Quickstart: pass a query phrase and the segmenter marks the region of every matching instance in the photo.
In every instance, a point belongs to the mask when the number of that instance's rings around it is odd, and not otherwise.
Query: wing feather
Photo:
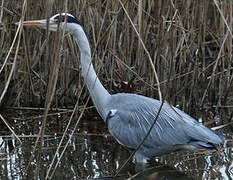
[[[199,140],[201,143],[199,144],[208,144],[210,143],[215,144],[221,143],[222,139],[213,131],[201,125],[194,119],[185,113],[178,109],[174,107],[171,108],[169,104],[164,104],[160,113],[157,121],[150,134],[142,146],[140,150],[147,156],[153,156],[166,153],[173,150],[179,145],[196,144]],[[136,148],[137,146],[145,136],[153,123],[155,119],[159,109],[161,102],[153,99],[142,96],[131,94],[116,94],[118,95],[113,95],[113,99],[109,106],[112,109],[117,109],[116,113],[108,119],[108,124],[109,130],[113,136],[117,139],[119,143],[131,148]],[[191,142],[195,139],[195,143]]]

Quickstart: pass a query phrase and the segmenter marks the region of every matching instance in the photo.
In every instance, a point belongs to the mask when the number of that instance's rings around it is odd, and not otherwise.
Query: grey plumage
[[[110,132],[120,144],[133,149],[137,147],[140,142],[145,136],[153,123],[158,112],[161,102],[157,100],[148,97],[132,94],[122,93],[111,95],[108,92],[103,86],[96,75],[94,68],[91,62],[91,53],[89,43],[82,27],[76,17],[66,13],[63,13],[52,16],[49,21],[49,29],[56,32],[58,27],[74,36],[79,46],[81,58],[82,74],[94,104],[100,115],[106,123]],[[149,135],[135,155],[135,161],[144,161],[144,159],[182,149],[193,150],[201,148],[215,148],[215,145],[223,143],[224,137],[222,134],[212,130],[200,124],[194,119],[179,109],[164,103],[164,104],[154,127]],[[26,26],[35,25],[46,29],[46,20],[24,21],[23,23]]]
[[[150,157],[165,154],[172,151],[181,149],[194,150],[200,148],[214,148],[214,145],[222,143],[224,139],[224,136],[200,124],[194,119],[182,111],[165,103],[164,103],[156,123],[150,134],[144,142],[144,143],[139,150],[140,153],[146,157]],[[113,95],[111,100],[108,105],[112,109],[116,110],[114,115],[106,118],[109,130],[114,137],[123,145],[132,148],[136,148],[145,135],[146,135],[156,116],[161,103],[160,101],[140,95],[121,93]]]

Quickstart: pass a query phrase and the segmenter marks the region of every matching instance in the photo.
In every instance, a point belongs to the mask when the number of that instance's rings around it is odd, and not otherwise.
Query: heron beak
[[[45,19],[41,19],[43,20],[38,20],[24,21],[22,23],[23,26],[46,26],[47,20]],[[17,22],[16,25],[19,25],[20,23],[21,22]]]

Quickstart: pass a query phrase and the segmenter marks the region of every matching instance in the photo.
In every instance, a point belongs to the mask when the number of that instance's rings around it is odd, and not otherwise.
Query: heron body
[[[137,152],[145,157],[151,157],[182,149],[193,150],[201,148],[214,148],[214,144],[220,144],[223,140],[223,136],[219,133],[212,130],[200,124],[194,119],[179,109],[164,103],[163,105],[157,121],[151,132]],[[117,140],[117,141],[123,145],[134,149],[146,135],[152,124],[156,118],[156,116],[161,105],[160,101],[140,95],[123,93],[112,95],[109,106],[111,108],[109,115],[106,119],[106,123],[110,132]],[[110,113],[113,109],[115,113]]]
[[[96,75],[94,68],[91,62],[91,53],[89,43],[85,33],[77,18],[67,13],[60,14],[57,14],[50,18],[48,22],[50,31],[57,31],[58,26],[74,37],[80,49],[80,58],[82,70],[82,75],[89,91],[93,102],[98,112],[105,122],[108,127],[109,131],[119,143],[129,148],[135,149],[146,135],[157,116],[161,103],[162,102],[148,97],[135,94],[121,93],[111,95],[103,86]],[[214,131],[200,124],[194,119],[182,111],[165,103],[164,103],[155,125],[147,138],[135,154],[135,160],[139,162],[152,157],[183,149],[190,150],[195,150],[201,148],[213,149],[215,146],[224,142],[224,136],[219,132]],[[46,29],[46,20],[36,20],[32,21],[24,21],[23,26],[31,26],[35,25]]]

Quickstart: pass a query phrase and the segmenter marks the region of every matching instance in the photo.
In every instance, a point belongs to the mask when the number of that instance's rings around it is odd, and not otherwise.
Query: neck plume
[[[82,75],[89,91],[93,102],[96,107],[97,110],[101,117],[105,120],[108,112],[107,103],[111,95],[108,92],[103,86],[97,76],[93,66],[91,62],[91,52],[88,40],[84,31],[81,26],[75,30],[72,34],[75,38],[77,43],[78,43],[80,50],[81,59]]]

